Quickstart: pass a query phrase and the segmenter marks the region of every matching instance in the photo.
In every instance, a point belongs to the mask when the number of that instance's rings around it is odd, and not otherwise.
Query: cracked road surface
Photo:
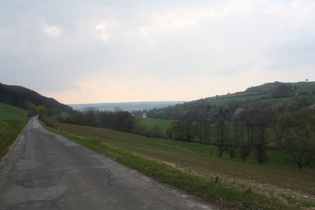
[[[41,126],[36,118],[32,118],[23,130],[7,155],[0,163],[0,209],[38,209],[42,210],[49,209],[57,210],[86,209],[172,209],[215,209],[211,205],[195,197],[186,194],[181,191],[167,185],[158,182],[132,169],[126,167],[108,158],[83,147],[80,145],[66,138],[48,131]]]

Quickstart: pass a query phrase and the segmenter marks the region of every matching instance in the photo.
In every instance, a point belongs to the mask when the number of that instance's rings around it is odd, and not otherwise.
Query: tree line
[[[304,107],[291,112],[286,112],[275,115],[275,110],[265,108],[262,106],[258,106],[241,111],[238,115],[231,120],[224,119],[224,117],[218,119],[214,121],[208,120],[180,120],[171,124],[166,133],[167,138],[180,141],[193,142],[197,142],[203,144],[211,144],[217,146],[217,154],[220,158],[225,151],[231,158],[239,157],[245,161],[250,157],[254,157],[260,164],[268,160],[268,150],[280,150],[289,154],[291,161],[295,163],[299,169],[306,166],[315,167],[315,107]]]
[[[105,128],[111,129],[124,132],[128,132],[138,134],[144,136],[150,137],[165,138],[162,128],[158,125],[154,125],[151,129],[142,121],[143,117],[137,116],[127,111],[124,111],[118,108],[115,108],[114,111],[100,111],[96,108],[92,107],[88,107],[81,111],[77,110],[73,110],[67,117],[58,116],[57,120],[61,122],[86,126]]]
[[[133,122],[134,118],[129,112],[125,111],[118,110],[113,112],[109,111],[100,111],[97,109],[92,107],[88,107],[90,108],[87,108],[82,111],[75,110],[71,112],[69,116],[65,118],[58,116],[58,120],[61,122],[74,124],[88,126],[105,128],[109,128],[115,130],[125,132],[131,132],[131,131],[133,127]]]

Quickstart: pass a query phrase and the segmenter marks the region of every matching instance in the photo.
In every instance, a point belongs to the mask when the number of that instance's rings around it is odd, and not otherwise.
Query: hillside
[[[60,103],[54,99],[43,96],[36,92],[32,90],[28,89],[24,87],[12,85],[7,85],[0,83],[0,102],[24,109],[27,109],[30,104],[34,104],[35,106],[42,105],[51,110],[56,110],[66,112],[68,112],[72,110],[72,108],[66,105]]]
[[[222,117],[225,119],[231,119],[237,109],[242,109],[256,106],[262,106],[267,103],[274,105],[269,108],[283,108],[284,110],[292,110],[292,111],[301,106],[307,106],[315,103],[315,82],[304,82],[290,83],[275,82],[271,83],[268,83],[258,86],[248,88],[244,91],[201,99],[160,109],[153,109],[148,112],[148,117],[154,118],[178,120],[188,119],[189,120],[199,120],[202,118],[205,120],[213,120]],[[287,104],[283,105],[285,101]]]

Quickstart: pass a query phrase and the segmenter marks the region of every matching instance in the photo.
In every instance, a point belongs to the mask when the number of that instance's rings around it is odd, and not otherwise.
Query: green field
[[[208,102],[215,105],[220,106],[224,105],[226,102],[231,101],[249,101],[256,100],[262,98],[263,95],[254,95],[252,96],[244,96],[226,97],[210,98],[209,97]]]
[[[62,117],[60,118],[66,119],[70,117],[70,114],[65,112],[61,112],[60,114],[52,116],[55,120],[57,117]]]
[[[21,109],[14,107],[1,103],[0,104],[0,159],[5,155],[8,149],[8,148],[13,142],[24,127],[28,121],[28,117],[26,115],[26,110]]]
[[[289,102],[291,101],[291,97],[285,98],[280,98],[266,99],[262,99],[263,95],[256,95],[252,96],[243,96],[235,97],[217,98],[212,98],[208,100],[211,103],[218,106],[221,106],[230,101],[247,101],[250,103],[254,102],[256,100],[260,102],[270,102],[274,104],[282,102]],[[315,102],[315,95],[303,95],[304,98],[313,103]],[[307,87],[304,87],[306,88],[302,90],[306,90]]]
[[[315,82],[297,82],[299,83],[294,83],[295,85],[299,87],[296,91],[296,92],[311,93],[313,92],[314,94],[315,90]]]
[[[145,125],[149,128],[151,128],[155,125],[159,125],[160,127],[163,131],[165,133],[171,123],[175,121],[173,120],[168,120],[156,119],[150,118],[146,118],[142,120]]]
[[[202,144],[177,141],[166,139],[150,139],[151,141],[155,141],[161,144],[169,145],[187,150],[198,153],[211,155],[212,156],[216,156],[218,153],[218,149],[216,146],[210,145],[206,145]],[[275,150],[268,150],[267,153],[269,158],[266,164],[274,165],[284,167],[289,167],[294,169],[298,169],[297,165],[290,161],[291,155],[283,151]],[[257,161],[254,157],[249,157],[246,161],[253,163],[257,163]],[[311,171],[315,171],[315,169],[305,165],[304,169]],[[228,155],[225,151],[222,156],[224,158],[229,158],[229,153]],[[241,158],[238,157],[235,159],[241,161]]]
[[[206,152],[208,148],[201,145],[190,144],[186,144],[182,142],[172,142],[172,144],[166,140],[157,140],[132,134],[124,133],[106,129],[80,126],[60,123],[56,123],[55,127],[59,129],[65,135],[84,145],[151,176],[159,180],[179,187],[186,191],[202,197],[223,207],[232,208],[275,209],[296,208],[300,206],[308,207],[312,206],[315,207],[315,173],[270,165],[263,165],[224,158],[219,158]],[[216,185],[214,181],[218,175],[220,182]]]
[[[215,105],[220,106],[224,105],[226,102],[231,101],[255,101],[253,100],[268,101],[278,102],[285,101],[290,101],[291,99],[290,98],[292,97],[277,99],[263,99],[265,95],[263,94],[261,95],[241,96],[237,96],[227,95],[224,97],[213,97],[208,99],[208,102]],[[295,83],[291,83],[294,85],[298,87],[294,92],[295,93],[302,93],[304,98],[305,97],[309,99],[308,100],[314,103],[315,101],[315,95],[307,95],[310,94],[314,94],[315,92],[315,82],[299,82]]]
[[[200,144],[199,139],[194,139],[193,142],[188,142],[178,141],[166,139],[149,139],[158,142],[162,144],[169,145],[188,150],[194,152],[215,156],[218,154],[218,150],[216,146],[210,145],[211,143],[215,143],[215,133],[213,133],[212,140],[211,142],[206,142],[209,144]],[[269,150],[267,152],[269,160],[265,163],[268,164],[275,165],[279,166],[288,167],[296,169],[298,168],[296,164],[292,162],[290,154],[283,151],[275,150]],[[151,119],[147,118],[149,119],[144,119],[144,123],[145,123],[149,126],[158,125],[167,131],[167,126],[174,121],[169,120],[155,119]],[[270,129],[268,132],[269,144],[268,146],[271,147],[275,146],[273,141],[271,140],[273,137],[273,133]],[[250,155],[247,161],[255,163],[258,161]],[[304,169],[315,171],[315,169],[305,165]],[[229,153],[228,155],[225,151],[222,156],[224,158],[229,158]],[[241,160],[241,157],[237,157],[238,160]]]
[[[201,144],[198,139],[194,139],[193,142],[188,142],[178,141],[166,139],[150,139],[159,143],[173,146],[199,153],[213,155],[213,156],[217,155],[218,151],[217,147],[212,145],[215,143],[215,134],[216,133],[212,132],[213,136],[211,137],[212,141],[206,143],[209,145]],[[268,164],[280,166],[293,168],[298,169],[297,165],[292,161],[290,154],[283,151],[274,150],[267,151],[268,156],[268,160],[266,163]],[[142,121],[149,126],[158,125],[163,128],[165,133],[170,123],[173,122],[172,120],[154,119],[147,118]],[[271,129],[268,129],[268,137],[269,147],[274,147],[275,145],[274,141],[272,140],[274,135]],[[252,162],[258,162],[252,157],[250,155],[247,161]],[[310,166],[305,166],[304,169],[308,170],[315,171],[315,168],[311,168]],[[221,157],[229,158],[229,153],[228,155],[225,151]],[[241,157],[237,157],[238,160],[241,160]],[[276,99],[279,100],[284,100],[282,99]]]

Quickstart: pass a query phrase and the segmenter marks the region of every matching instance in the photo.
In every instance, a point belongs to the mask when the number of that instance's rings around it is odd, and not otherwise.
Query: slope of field
[[[263,85],[255,87],[248,88],[246,91],[232,94],[229,94],[221,96],[211,97],[207,99],[209,103],[211,103],[219,106],[229,101],[247,101],[260,100],[264,100],[266,95],[272,93],[276,88],[278,84],[279,83],[268,83]],[[307,98],[312,102],[315,103],[315,82],[299,82],[295,83],[282,83],[288,85],[292,85],[292,89],[291,93],[287,96],[283,98],[267,98],[268,101],[289,101],[291,96],[295,94],[299,94],[302,95]]]
[[[133,159],[137,157],[152,161],[150,164],[160,164],[190,176],[198,177],[203,180],[214,180],[214,177],[219,177],[221,186],[222,187],[231,191],[247,192],[261,196],[261,200],[268,199],[273,202],[279,202],[289,207],[304,206],[302,205],[315,207],[315,173],[286,168],[269,165],[263,165],[228,159],[215,157],[175,146],[162,144],[156,141],[151,141],[147,138],[131,134],[123,133],[105,129],[86,127],[59,123],[55,123],[55,127],[62,132],[75,139],[79,142],[96,150],[105,154],[111,150],[118,150],[112,157],[120,161],[124,155],[133,155]],[[167,181],[162,178],[161,171],[149,171],[150,175],[154,176],[158,172],[157,178],[169,183],[175,183],[169,176]],[[203,193],[197,191],[200,189],[189,189],[188,190],[203,197]],[[248,199],[248,197],[243,198],[233,195],[231,199]],[[296,203],[293,198],[301,201]],[[305,204],[306,201],[313,204]],[[180,186],[185,189],[187,186]],[[260,206],[266,204],[256,204]],[[195,182],[196,188],[198,188]]]
[[[143,118],[143,123],[147,126],[149,127],[147,128],[151,128],[155,125],[159,125],[162,130],[165,135],[166,131],[171,123],[175,121],[171,120],[167,120],[157,119],[149,118],[145,118],[144,120]]]
[[[216,97],[212,97],[207,99],[207,103],[208,102],[215,105],[220,106],[224,105],[226,102],[234,100],[237,101],[250,101],[260,99],[264,95],[253,95],[249,96],[232,96]]]
[[[298,88],[297,87],[296,92],[305,93],[315,93],[315,82],[297,82],[299,83],[294,83]]]
[[[26,115],[26,110],[20,109],[15,107],[0,103],[0,159],[4,156],[7,151],[9,146],[11,145],[28,121],[28,117]]]

